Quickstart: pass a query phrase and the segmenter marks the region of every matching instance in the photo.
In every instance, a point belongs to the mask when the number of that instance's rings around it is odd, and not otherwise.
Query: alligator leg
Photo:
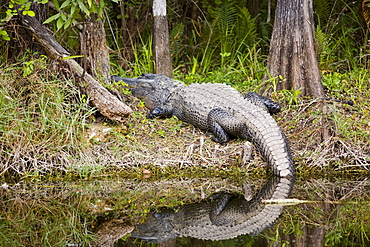
[[[209,213],[210,220],[214,225],[219,226],[225,223],[224,217],[220,218],[222,219],[220,221],[218,215],[224,210],[226,206],[229,202],[233,194],[225,193],[222,192],[217,194],[216,198],[213,202]]]
[[[212,140],[219,143],[223,144],[229,141],[229,134],[240,137],[243,137],[243,133],[247,133],[244,123],[237,119],[227,111],[220,109],[214,109],[209,112],[207,121],[209,130],[213,133]]]
[[[260,95],[254,92],[248,92],[245,96],[246,99],[248,99],[254,103],[254,104],[263,108],[267,108],[267,109],[270,114],[274,114],[280,112],[281,108],[281,106],[277,103],[271,100],[266,97]]]

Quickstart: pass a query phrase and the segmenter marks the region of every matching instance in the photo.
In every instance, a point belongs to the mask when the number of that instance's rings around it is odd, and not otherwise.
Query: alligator
[[[263,157],[267,162],[275,175],[283,177],[288,176],[294,176],[293,162],[288,143],[286,138],[282,130],[271,115],[280,111],[280,106],[267,98],[250,91],[244,96],[238,91],[230,86],[225,84],[215,83],[191,84],[187,86],[182,82],[170,78],[160,74],[145,74],[136,78],[124,78],[117,76],[112,76],[112,80],[119,82],[124,82],[125,86],[131,91],[134,96],[143,100],[146,106],[150,111],[148,118],[176,116],[180,120],[187,122],[201,129],[212,132],[213,136],[213,140],[222,144],[228,142],[231,136],[247,139],[256,145]]]
[[[191,237],[204,240],[221,240],[234,238],[238,236],[247,234],[253,236],[257,235],[274,224],[282,212],[284,205],[280,204],[266,204],[263,200],[281,199],[285,199],[290,195],[294,182],[294,178],[272,176],[260,191],[249,201],[240,196],[230,194],[221,192],[215,194],[203,201],[182,206],[176,211],[169,209],[163,209],[157,212],[153,211],[148,214],[145,222],[137,225],[131,235],[131,237],[139,238],[149,243],[158,243],[179,237]]]

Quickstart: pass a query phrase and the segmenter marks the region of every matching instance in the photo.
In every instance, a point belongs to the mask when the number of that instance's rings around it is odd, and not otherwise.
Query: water
[[[130,237],[141,228],[153,212],[159,213],[156,217],[167,220],[167,233],[176,223],[169,220],[174,214],[181,212],[190,213],[208,211],[211,207],[212,221],[219,225],[226,221],[231,222],[243,222],[243,215],[223,215],[219,212],[226,211],[230,202],[240,205],[249,205],[249,210],[254,217],[264,210],[265,214],[273,217],[268,219],[257,217],[258,230],[250,227],[251,223],[241,229],[241,231],[259,233],[255,236],[242,235],[235,238],[216,241],[198,239],[190,237],[179,237],[173,234],[168,238],[162,237],[163,243],[152,243],[147,246],[370,246],[370,183],[365,176],[347,179],[296,179],[290,198],[308,202],[285,206],[265,204],[260,200],[276,196],[276,187],[283,185],[285,192],[290,182],[265,179],[256,179],[186,178],[162,180],[138,179],[134,180],[118,178],[70,181],[65,182],[55,181],[48,182],[28,181],[20,181],[16,184],[2,182],[0,189],[0,246],[141,246],[147,243],[137,238]],[[199,203],[209,208],[202,210]],[[205,203],[211,196],[215,199]],[[267,206],[275,209],[265,211]],[[260,192],[263,187],[269,192]],[[229,194],[237,195],[234,200]],[[179,229],[186,229],[185,223]],[[198,231],[198,237],[205,235]],[[275,223],[269,228],[270,222]]]

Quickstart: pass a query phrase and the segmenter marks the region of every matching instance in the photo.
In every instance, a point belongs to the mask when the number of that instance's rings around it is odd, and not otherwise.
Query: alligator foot
[[[172,112],[167,110],[168,109],[164,109],[160,107],[156,107],[154,108],[147,114],[147,118],[152,119],[156,118],[157,117],[170,117],[172,114]]]
[[[249,92],[245,95],[245,99],[246,98],[253,102],[254,104],[263,108],[266,108],[270,114],[274,114],[280,112],[281,110],[281,106],[277,103],[273,101],[266,97],[260,95],[254,92]]]

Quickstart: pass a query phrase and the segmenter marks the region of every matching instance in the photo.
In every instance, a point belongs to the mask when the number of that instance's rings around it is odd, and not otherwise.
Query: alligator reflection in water
[[[289,196],[293,186],[293,178],[290,179],[273,176],[252,200],[248,201],[243,198],[232,195],[228,193],[216,193],[206,200],[199,203],[195,203],[183,206],[176,212],[169,209],[149,213],[145,222],[136,226],[134,231],[132,237],[140,238],[153,243],[160,243],[178,237],[190,237],[207,240],[217,240],[230,239],[245,234],[256,235],[267,228],[271,227],[276,220],[280,215],[284,206],[265,204],[262,200],[275,199],[284,199]]]

